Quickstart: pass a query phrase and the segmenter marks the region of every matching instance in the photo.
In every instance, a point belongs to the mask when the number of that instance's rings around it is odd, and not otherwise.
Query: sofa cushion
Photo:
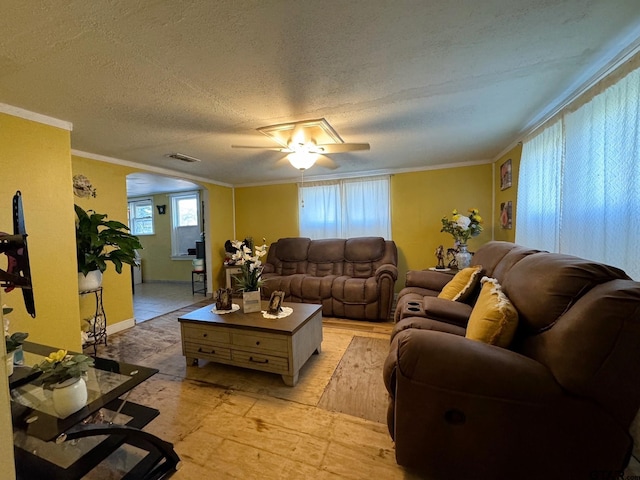
[[[349,262],[374,262],[381,259],[384,255],[386,246],[385,241],[382,237],[359,237],[346,240],[344,252],[345,260]]]
[[[482,265],[477,265],[475,266],[466,268],[460,271],[444,286],[442,290],[437,296],[439,298],[454,301],[462,302],[466,300],[476,287],[480,280],[482,272]]]
[[[291,238],[282,238],[277,241],[276,254],[281,261],[288,262],[299,262],[307,260],[308,252],[311,241],[309,238],[302,238],[295,237]]]
[[[502,347],[508,347],[514,336],[518,322],[518,313],[502,290],[497,280],[484,276],[481,281],[482,287],[479,297],[470,315],[465,337],[467,338]]]
[[[522,333],[527,334],[539,333],[549,328],[582,297],[594,287],[615,279],[629,279],[625,272],[618,268],[573,256],[562,254],[537,253],[524,258],[511,267],[502,283],[504,291],[518,311],[520,316]]]

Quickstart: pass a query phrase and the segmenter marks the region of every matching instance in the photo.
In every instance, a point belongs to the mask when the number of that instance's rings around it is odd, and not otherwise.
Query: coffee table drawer
[[[231,333],[231,342],[233,346],[248,347],[254,350],[257,349],[271,351],[275,353],[281,353],[286,355],[288,351],[288,341],[286,337],[273,335],[258,335],[239,333]]]
[[[182,337],[185,342],[206,343],[211,342],[229,344],[230,342],[230,337],[229,332],[225,329],[201,327],[196,325],[184,324],[183,322],[182,327]]]
[[[228,348],[213,346],[207,346],[200,344],[193,343],[184,341],[185,350],[184,355],[188,357],[200,358],[200,359],[223,360],[231,360],[231,350]]]
[[[289,368],[288,358],[242,351],[238,350],[232,350],[231,355],[233,361],[238,365],[260,370],[277,373],[287,373]]]

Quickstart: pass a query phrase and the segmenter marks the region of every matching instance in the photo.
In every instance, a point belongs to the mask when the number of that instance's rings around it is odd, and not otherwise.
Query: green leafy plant
[[[9,332],[9,320],[5,317],[14,310],[12,308],[5,305],[2,306],[2,311],[4,319],[4,326],[5,340],[6,352],[10,353],[17,350],[23,343],[29,334],[22,332],[16,332],[10,335]]]
[[[445,232],[451,234],[457,244],[466,244],[470,238],[479,235],[483,230],[481,217],[478,209],[473,208],[468,210],[469,216],[461,215],[455,208],[452,212],[452,218],[447,218],[446,216],[441,219],[442,225],[441,232]]]
[[[238,288],[243,291],[256,291],[262,286],[264,282],[261,277],[263,268],[260,258],[266,254],[267,248],[266,244],[256,247],[254,256],[251,250],[244,242],[235,240],[231,242],[236,251],[231,257],[234,264],[240,266],[242,270],[241,275],[234,277],[237,281]]]
[[[54,384],[59,383],[72,378],[80,377],[87,372],[88,368],[94,364],[94,360],[86,355],[82,354],[69,355],[67,350],[58,350],[57,352],[53,352],[40,363],[32,367],[36,370],[44,373],[39,377],[43,382],[43,386],[48,387]]]
[[[117,273],[121,273],[123,264],[137,266],[135,249],[143,249],[138,237],[129,233],[129,228],[121,222],[108,220],[106,214],[99,214],[91,210],[86,211],[77,205],[74,205],[77,217],[76,224],[76,236],[78,271],[86,275],[89,271],[98,270],[104,272],[107,267],[107,262],[113,262]]]

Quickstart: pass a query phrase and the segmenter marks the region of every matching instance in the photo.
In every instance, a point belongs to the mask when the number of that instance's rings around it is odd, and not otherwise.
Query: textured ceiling
[[[100,2],[3,0],[0,18],[0,102],[72,122],[72,149],[163,168],[234,185],[297,178],[297,173],[279,152],[231,149],[231,144],[268,145],[269,140],[254,129],[262,126],[325,117],[346,142],[370,142],[372,150],[332,155],[339,168],[331,171],[315,165],[305,176],[344,175],[373,170],[417,169],[441,164],[493,160],[546,110],[594,72],[594,68],[636,42],[640,32],[640,2],[636,0],[526,0],[320,1],[316,0],[118,1]],[[184,163],[164,157],[174,151],[202,159],[201,163]]]

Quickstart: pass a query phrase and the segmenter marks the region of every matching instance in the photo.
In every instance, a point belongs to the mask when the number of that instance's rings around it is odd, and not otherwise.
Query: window
[[[300,235],[314,239],[327,238],[349,238],[363,236],[380,236],[386,239],[391,237],[390,219],[389,176],[326,182],[311,182],[299,188],[300,203],[299,207]]]
[[[635,70],[594,96],[579,107],[566,111],[561,118],[561,127],[550,127],[524,144],[522,156],[518,198],[518,225],[516,241],[526,245],[583,257],[622,268],[631,278],[640,279],[640,244],[637,240],[640,235],[640,159],[640,70]],[[536,204],[552,197],[556,198],[546,214],[547,221],[536,221],[539,210]],[[551,142],[539,141],[551,128],[556,129]],[[541,238],[550,234],[554,237],[552,242],[538,242]]]
[[[184,257],[188,255],[188,249],[196,249],[196,241],[201,241],[200,212],[200,201],[198,192],[183,193],[170,195],[171,201],[172,241],[172,257]]]
[[[153,205],[152,199],[148,198],[144,199],[129,200],[128,204],[128,222],[131,233],[135,235],[150,235],[154,234]]]

